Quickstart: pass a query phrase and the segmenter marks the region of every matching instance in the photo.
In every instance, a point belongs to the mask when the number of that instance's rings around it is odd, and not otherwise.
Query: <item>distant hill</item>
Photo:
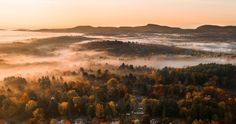
[[[219,41],[232,41],[236,42],[236,26],[225,26],[209,25],[205,25],[201,26],[193,30],[194,33],[195,31],[194,37],[192,38],[208,39]]]
[[[115,34],[132,33],[174,33],[178,32],[181,33],[187,30],[188,29],[183,29],[175,27],[171,27],[158,25],[152,24],[148,24],[144,26],[128,27],[123,26],[121,27],[102,27],[84,26],[78,26],[73,28],[55,29],[47,29],[33,30],[35,31],[39,31],[56,32],[76,32],[92,34],[104,34],[109,35],[109,34],[113,35]]]
[[[217,32],[221,31],[234,32],[236,31],[236,26],[224,26],[210,25],[202,25],[204,26],[200,26],[195,29],[195,31],[200,32]]]
[[[190,34],[190,38],[189,36],[183,37],[185,38],[197,40],[202,40],[223,41],[232,41],[236,42],[236,26],[226,26],[208,25],[204,25],[200,26],[195,29],[181,29],[183,28],[165,26],[153,24],[148,24],[144,26],[127,27],[129,26],[115,27],[103,27],[83,26],[79,26],[71,28],[55,29],[44,29],[34,30],[32,31],[49,32],[64,32],[83,33],[93,35],[115,36],[118,35],[129,35],[131,36],[136,33],[144,33],[148,34],[149,33],[170,34]],[[29,31],[27,30],[26,30],[24,31]]]
[[[113,27],[102,27],[84,26],[79,26],[71,28],[53,29],[45,29],[33,30],[36,31],[47,31],[66,32],[79,32],[90,33],[95,32],[93,33],[100,31],[100,32],[103,31],[107,32],[110,31],[127,32],[134,33],[174,33],[190,31],[193,32],[200,32],[205,31],[203,32],[221,31],[234,31],[236,30],[236,26],[226,26],[208,25],[204,25],[200,26],[195,29],[184,29],[177,27],[173,27],[165,26],[154,24],[148,24],[144,26],[127,27],[129,26]],[[28,29],[24,29],[22,30],[26,30]],[[21,30],[23,29],[18,29]]]
[[[18,29],[16,30],[13,31],[31,31],[33,30],[25,29]]]

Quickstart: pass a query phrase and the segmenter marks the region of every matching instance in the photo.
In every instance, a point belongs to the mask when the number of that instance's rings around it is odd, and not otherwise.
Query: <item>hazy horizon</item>
[[[23,0],[19,1],[15,0],[9,0],[7,1],[0,1],[0,13],[1,17],[0,24],[0,29],[16,29],[25,28],[30,29],[53,28],[63,28],[74,27],[80,25],[103,26],[134,26],[145,25],[150,23],[175,27],[188,28],[194,28],[201,25],[210,24],[226,26],[224,25],[236,25],[236,15],[235,10],[236,1],[232,0],[193,0],[167,0],[163,1],[159,0],[151,0],[147,1],[141,0],[101,0],[97,3],[96,0],[40,0]]]
[[[118,27],[116,28],[123,27],[132,27],[145,26],[150,24],[162,26],[166,26],[174,28],[189,29],[195,29],[201,26],[207,25],[218,26],[222,27],[227,26],[236,26],[236,23],[235,25],[227,24],[229,25],[213,24],[203,24],[190,27],[184,27],[172,25],[165,25],[154,23],[146,23],[148,24],[138,25],[92,25],[86,24],[88,25],[76,25],[68,27],[53,27],[49,28],[45,27],[39,28],[22,28],[24,27],[20,28],[0,28],[0,30],[7,31],[11,31],[26,30],[33,30],[48,29],[62,29],[73,28],[81,26],[85,26],[98,27]]]

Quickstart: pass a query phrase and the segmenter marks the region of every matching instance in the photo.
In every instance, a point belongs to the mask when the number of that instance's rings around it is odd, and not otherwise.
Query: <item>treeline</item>
[[[97,70],[81,68],[75,71],[62,73],[64,75],[47,76],[43,76],[36,80],[25,79],[21,77],[10,77],[3,79],[4,86],[1,87],[0,106],[0,118],[11,121],[33,123],[48,123],[52,119],[67,119],[71,121],[79,117],[87,118],[94,124],[102,122],[109,122],[116,119],[125,124],[134,123],[133,116],[137,114],[141,124],[149,124],[151,119],[158,119],[159,122],[167,123],[182,120],[187,124],[210,123],[220,123],[231,124],[236,121],[236,99],[235,92],[231,89],[235,88],[236,74],[236,67],[232,65],[206,64],[201,64],[197,66],[184,68],[165,68],[157,70],[146,67],[137,67],[130,65],[123,64],[117,68],[117,72],[113,74],[110,70],[104,69]],[[72,81],[65,81],[66,76],[75,77]]]
[[[162,81],[165,84],[175,83],[179,82],[187,84],[200,85],[202,86],[203,85],[207,83],[212,83],[217,86],[227,88],[235,88],[236,85],[235,84],[236,79],[235,78],[236,71],[236,67],[230,64],[222,65],[220,65],[213,63],[209,64],[201,64],[197,66],[184,68],[185,69],[180,69],[170,68],[166,67],[161,70],[158,70],[157,73],[158,74],[163,78]]]

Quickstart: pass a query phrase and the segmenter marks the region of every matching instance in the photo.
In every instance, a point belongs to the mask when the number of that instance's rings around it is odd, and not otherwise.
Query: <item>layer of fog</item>
[[[153,33],[152,35],[142,34],[137,34],[133,36],[128,36],[130,35],[124,36],[89,36],[89,37],[105,39],[106,40],[120,40],[126,42],[130,41],[134,42],[143,43],[149,43],[169,46],[173,46],[181,48],[192,49],[196,50],[212,52],[225,53],[232,53],[236,54],[236,42],[227,41],[223,42],[207,40],[200,40],[200,41],[196,39],[196,41],[192,40],[190,41],[189,39],[183,38],[185,36],[178,34],[161,34]]]
[[[2,30],[1,32],[0,30],[0,43],[24,42],[28,42],[31,39],[47,38],[51,37],[66,36],[82,36],[99,39],[104,40],[119,40],[127,42],[130,41],[141,43],[148,43],[164,45],[171,46],[175,46],[175,47],[191,49],[206,51],[214,52],[227,53],[236,53],[236,42],[228,42],[230,41],[220,42],[210,41],[206,40],[202,41],[196,40],[196,41],[185,39],[183,35],[177,34],[160,34],[156,33],[150,34],[136,34],[131,36],[127,35],[117,36],[97,36],[87,35],[80,33],[62,33],[42,32],[37,32],[17,31],[6,31]],[[87,41],[85,42],[89,42],[91,41]]]
[[[3,61],[8,64],[0,64],[0,79],[5,77],[14,75],[21,76],[43,75],[47,74],[56,70],[64,71],[69,70],[76,70],[82,67],[90,67],[95,66],[98,64],[108,64],[118,66],[124,63],[128,64],[132,64],[136,66],[144,66],[156,68],[162,68],[166,66],[179,68],[182,67],[197,65],[201,63],[213,63],[226,64],[230,63],[236,65],[236,59],[226,58],[202,58],[186,56],[168,56],[162,55],[158,56],[154,56],[146,58],[136,58],[138,57],[130,58],[119,58],[105,55],[105,53],[92,51],[77,51],[77,52],[66,49],[57,52],[58,56],[44,57],[27,56],[21,55],[23,56],[17,56],[13,55],[6,57],[6,56],[2,58],[7,58]]]
[[[81,67],[92,67],[98,64],[109,64],[118,66],[124,63],[128,64],[132,64],[136,66],[143,66],[145,65],[149,67],[162,68],[166,66],[173,67],[183,67],[197,65],[201,63],[211,63],[228,64],[228,63],[236,65],[236,59],[230,58],[204,58],[185,56],[164,56],[164,55],[141,58],[134,57],[130,58],[122,58],[109,56],[102,52],[88,51],[74,51],[69,47],[68,47],[55,51],[55,56],[36,56],[30,55],[8,54],[4,54],[0,53],[0,79],[9,76],[14,76],[12,75],[21,76],[45,75],[55,71],[56,70],[62,71],[71,70],[75,70]],[[236,48],[236,43],[224,42],[217,43],[209,42],[189,42],[179,39],[173,40],[173,37],[156,35],[150,36],[138,35],[134,37],[126,36],[111,36],[107,37],[103,36],[87,36],[87,37],[100,39],[101,40],[114,40],[131,41],[135,41],[141,43],[153,43],[171,46],[175,46],[183,48],[197,49],[201,50],[221,52],[235,52]],[[0,43],[11,43],[19,41],[22,42],[26,42],[30,39],[39,38],[43,38],[59,36],[86,36],[86,35],[74,33],[44,33],[34,32],[4,31],[0,31]],[[85,40],[81,43],[93,42],[95,40]],[[73,44],[70,46],[73,47]]]
[[[14,31],[0,30],[0,43],[5,43],[22,42],[27,42],[31,40],[32,39],[48,38],[51,37],[68,36],[80,36],[83,34],[79,33],[57,33],[47,32],[49,33],[45,32],[38,32],[22,31]]]

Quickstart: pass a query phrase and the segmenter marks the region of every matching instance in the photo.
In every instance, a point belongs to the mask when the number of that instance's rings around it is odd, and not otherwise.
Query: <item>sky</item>
[[[230,25],[236,25],[236,0],[0,0],[0,29],[11,29],[26,28],[30,29],[49,28],[59,28],[72,27],[80,25],[105,26],[130,26],[145,25],[149,23],[187,28],[193,28],[205,24]]]

